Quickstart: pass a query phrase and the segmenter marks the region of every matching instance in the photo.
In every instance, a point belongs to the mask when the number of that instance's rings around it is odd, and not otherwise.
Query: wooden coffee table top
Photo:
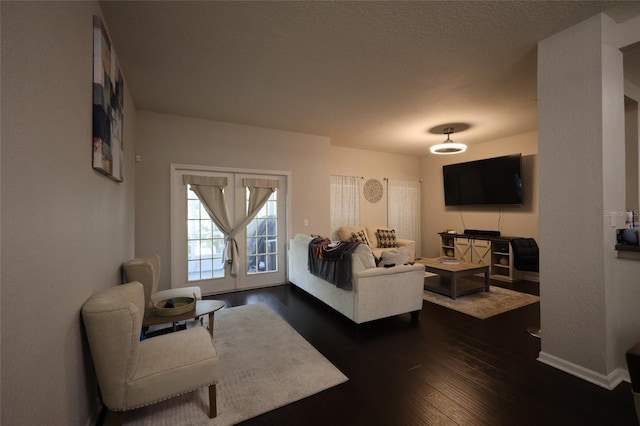
[[[437,258],[423,258],[415,261],[416,263],[421,264],[429,268],[438,269],[451,272],[458,272],[474,270],[482,270],[486,269],[490,265],[483,265],[474,263],[464,262],[462,261],[458,264],[447,264],[439,262]]]

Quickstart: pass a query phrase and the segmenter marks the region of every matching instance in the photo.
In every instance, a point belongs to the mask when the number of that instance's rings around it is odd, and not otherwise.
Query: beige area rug
[[[275,312],[265,304],[259,303],[224,309],[216,312],[214,326],[214,343],[219,356],[220,380],[217,386],[218,416],[213,419],[208,419],[208,390],[204,389],[177,397],[157,404],[128,412],[125,416],[125,425],[209,425],[213,426],[232,425],[312,395],[347,381],[347,377],[341,372],[301,336]]]
[[[424,291],[423,299],[429,302],[437,304],[459,312],[467,314],[480,319],[484,319],[540,301],[539,297],[534,295],[518,292],[494,286],[490,286],[490,292],[479,292],[461,296],[454,300],[447,296],[428,291]]]

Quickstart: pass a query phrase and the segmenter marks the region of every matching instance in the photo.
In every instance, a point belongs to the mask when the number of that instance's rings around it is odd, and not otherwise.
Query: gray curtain
[[[239,222],[236,226],[232,226],[227,210],[227,205],[224,190],[228,183],[226,177],[211,177],[188,175],[183,175],[183,181],[184,185],[191,185],[191,189],[196,195],[213,221],[226,236],[224,255],[223,260],[231,265],[231,275],[237,275],[239,254],[237,242],[235,238],[239,230],[243,229],[257,214],[267,201],[272,193],[278,188],[278,180],[243,178],[243,186],[249,189],[249,197],[248,208],[244,219]]]

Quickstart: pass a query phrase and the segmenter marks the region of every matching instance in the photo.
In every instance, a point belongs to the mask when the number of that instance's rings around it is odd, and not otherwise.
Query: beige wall
[[[242,169],[271,170],[291,173],[290,192],[291,196],[289,226],[291,236],[297,233],[311,233],[326,234],[329,230],[329,140],[325,137],[161,114],[138,110],[136,123],[137,133],[137,151],[142,161],[136,164],[136,255],[160,254],[163,268],[159,285],[161,289],[170,288],[170,163]],[[303,226],[306,218],[309,226]]]
[[[390,154],[381,152],[331,146],[331,157],[330,170],[332,175],[358,176],[363,177],[363,184],[368,179],[378,179],[383,185],[384,190],[382,199],[376,203],[371,203],[365,199],[361,191],[360,197],[361,207],[361,221],[363,225],[382,226],[387,226],[387,195],[385,178],[404,180],[420,180],[420,161],[418,157]]]
[[[80,310],[83,303],[94,292],[120,283],[119,264],[133,255],[134,211],[134,175],[132,156],[135,144],[133,107],[130,97],[126,96],[124,126],[125,160],[124,183],[117,183],[94,171],[91,166],[92,102],[92,15],[101,13],[97,2],[42,3],[28,2],[2,2],[2,71],[1,75],[2,163],[1,271],[2,351],[2,425],[84,425],[93,413],[97,399],[94,373],[81,325]]]
[[[2,183],[0,267],[1,355],[1,424],[85,424],[91,415],[96,399],[95,379],[81,327],[80,307],[91,294],[120,282],[119,265],[136,254],[158,253],[169,259],[169,164],[176,163],[292,172],[290,232],[329,234],[329,174],[343,174],[372,178],[421,179],[423,183],[423,255],[437,255],[437,233],[447,228],[497,229],[507,234],[538,237],[538,163],[537,132],[473,146],[462,156],[417,158],[329,146],[328,138],[136,111],[125,89],[125,181],[118,184],[93,171],[90,167],[92,15],[101,13],[97,2],[42,3],[28,2],[0,2],[2,41],[0,170]],[[569,126],[562,113],[574,110],[570,108],[549,108],[544,116],[559,123],[545,129],[545,185],[541,194],[547,209],[541,246],[548,254],[541,267],[548,267],[542,286],[544,349],[602,373],[622,365],[625,346],[637,340],[638,260],[611,259],[595,268],[596,275],[607,279],[608,290],[594,289],[588,276],[589,264],[610,246],[606,237],[594,257],[582,243],[578,260],[566,250],[566,241],[577,236],[572,230],[577,204],[565,199],[568,172],[570,190],[583,188],[585,173],[591,176],[593,164],[552,163],[564,150],[581,151],[587,139],[555,132],[566,128],[590,130],[587,122]],[[496,209],[463,209],[462,213],[443,207],[441,165],[518,152],[523,153],[528,199],[523,207]],[[363,222],[387,220],[384,200],[372,206],[363,201]],[[593,200],[586,192],[580,212],[602,204],[603,198]],[[588,227],[602,228],[602,218],[588,215]],[[161,288],[168,288],[169,268],[164,269]],[[574,358],[571,346],[587,353]],[[133,153],[142,155],[142,162],[134,165]],[[589,237],[583,225],[579,238]],[[572,56],[560,67],[571,67]],[[607,298],[607,306],[598,303],[598,298]],[[559,92],[557,102],[567,96]]]
[[[536,131],[511,137],[470,146],[465,153],[454,155],[428,155],[421,159],[421,178],[423,183],[422,214],[422,255],[431,257],[439,255],[440,238],[437,234],[448,229],[453,229],[459,232],[469,229],[498,230],[504,235],[538,238],[538,196],[537,151],[538,139]],[[443,165],[513,154],[522,153],[523,175],[523,182],[525,201],[523,206],[477,206],[445,207],[442,172]],[[463,140],[463,132],[459,137]]]
[[[422,203],[421,220],[422,256],[439,256],[439,237],[437,233],[447,229],[479,229],[500,230],[503,235],[508,235],[538,238],[537,141],[537,131],[507,138],[474,145],[464,154],[449,156],[426,155],[422,157],[415,157],[333,146],[331,148],[331,174],[337,175],[360,176],[366,179],[373,178],[385,183],[384,178],[422,181]],[[484,207],[444,207],[442,172],[442,165],[512,154],[520,152],[523,156],[523,174],[525,190],[525,202],[524,206]],[[386,190],[379,203],[370,203],[361,195],[361,214],[363,224],[384,225],[387,219]]]

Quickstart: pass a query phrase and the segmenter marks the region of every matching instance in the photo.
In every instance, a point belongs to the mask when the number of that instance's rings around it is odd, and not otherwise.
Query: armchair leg
[[[217,415],[217,405],[216,388],[216,384],[213,384],[209,386],[209,418],[215,418]]]

